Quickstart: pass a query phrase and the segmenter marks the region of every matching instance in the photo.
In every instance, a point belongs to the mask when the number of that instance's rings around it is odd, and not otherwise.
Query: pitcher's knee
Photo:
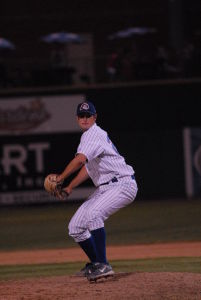
[[[79,231],[77,226],[78,225],[74,224],[71,220],[68,226],[68,228],[69,236],[70,236],[74,238],[76,238],[77,234],[79,234]]]
[[[68,228],[69,232],[69,236],[71,236],[75,241],[76,242],[80,242],[89,238],[90,236],[90,234],[87,228],[80,227],[80,226],[74,223],[70,222]]]

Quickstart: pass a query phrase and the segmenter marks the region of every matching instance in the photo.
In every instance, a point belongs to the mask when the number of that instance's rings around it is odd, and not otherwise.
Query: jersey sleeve
[[[100,140],[99,140],[93,135],[87,135],[83,134],[81,138],[81,140],[79,145],[77,149],[77,154],[80,153],[84,154],[87,158],[88,161],[90,161],[95,158],[102,154],[103,153],[103,149],[101,145]]]

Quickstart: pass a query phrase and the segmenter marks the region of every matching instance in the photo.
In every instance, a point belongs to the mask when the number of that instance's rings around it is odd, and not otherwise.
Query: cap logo
[[[89,108],[89,107],[88,103],[84,103],[86,102],[82,103],[81,107],[80,105],[80,110],[88,110]]]

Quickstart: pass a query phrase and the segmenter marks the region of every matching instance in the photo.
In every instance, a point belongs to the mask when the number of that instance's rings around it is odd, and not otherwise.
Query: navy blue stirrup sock
[[[106,235],[104,227],[91,231],[91,234],[95,243],[96,247],[97,257],[97,261],[100,262],[105,263],[109,263],[107,262],[106,253]]]
[[[97,258],[96,249],[94,241],[92,237],[88,238],[88,239],[78,243],[83,250],[86,254],[92,263],[93,262],[97,262]]]

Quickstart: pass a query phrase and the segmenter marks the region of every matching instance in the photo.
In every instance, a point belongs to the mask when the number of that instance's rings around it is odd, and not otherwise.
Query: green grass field
[[[182,272],[201,273],[201,257],[194,258],[192,257],[175,257],[173,258],[167,258],[145,259],[132,260],[122,261],[112,261],[112,266],[115,272]],[[70,263],[48,264],[20,265],[8,266],[0,266],[0,280],[20,279],[24,278],[56,276],[69,275],[73,275],[79,270],[83,267],[83,263],[77,262],[75,263]]]
[[[177,241],[196,241],[201,240],[201,200],[169,201],[143,201],[137,200],[133,204],[121,210],[112,216],[106,221],[107,239],[107,245],[150,243]],[[73,247],[75,243],[68,235],[68,222],[80,204],[60,204],[56,205],[23,207],[0,207],[0,250],[12,250]]]
[[[181,241],[201,241],[201,199],[196,200],[146,201],[136,200],[133,204],[121,210],[112,216],[106,221],[107,239],[107,245],[143,244],[150,243]],[[80,204],[62,204],[52,205],[16,207],[1,207],[0,212],[0,251],[31,249],[62,248],[77,246],[73,240],[68,235],[68,222]],[[143,259],[128,261],[113,261],[112,264],[115,271],[134,272],[190,272],[201,273],[201,254],[200,257]],[[0,280],[17,279],[28,277],[51,276],[73,274],[83,266],[83,263],[78,262],[76,263],[48,264],[32,265],[0,266]]]

